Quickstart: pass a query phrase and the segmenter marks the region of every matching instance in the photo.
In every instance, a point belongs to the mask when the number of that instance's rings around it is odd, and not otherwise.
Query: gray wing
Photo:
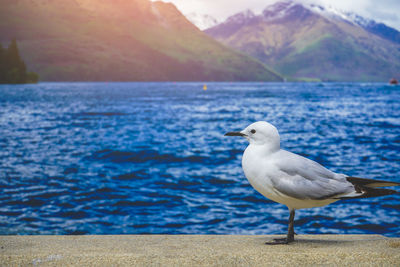
[[[354,192],[354,186],[346,180],[346,176],[342,174],[337,174],[327,169],[318,163],[316,162],[290,152],[281,149],[275,156],[274,163],[276,175],[271,179],[274,187],[279,192],[294,198],[301,199],[308,199],[319,200],[333,198],[333,197]]]

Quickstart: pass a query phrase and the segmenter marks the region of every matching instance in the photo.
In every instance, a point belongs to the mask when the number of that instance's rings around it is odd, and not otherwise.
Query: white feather
[[[242,165],[245,175],[253,187],[264,196],[272,200],[285,205],[292,209],[297,209],[323,206],[337,201],[340,196],[357,196],[361,194],[356,192],[353,185],[346,180],[346,175],[334,173],[316,162],[296,154],[280,149],[280,139],[279,134],[274,126],[266,122],[257,122],[252,124],[242,131],[245,136],[250,142],[244,153],[242,160]]]

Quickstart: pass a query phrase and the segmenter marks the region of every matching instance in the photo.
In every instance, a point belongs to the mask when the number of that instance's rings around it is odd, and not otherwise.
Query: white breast
[[[253,188],[266,197],[274,201],[279,202],[280,198],[275,191],[272,184],[270,177],[271,168],[274,166],[268,166],[269,162],[268,157],[270,155],[264,155],[260,150],[260,146],[255,146],[249,145],[246,149],[243,155],[242,162],[242,167],[245,175],[248,180],[253,187]]]

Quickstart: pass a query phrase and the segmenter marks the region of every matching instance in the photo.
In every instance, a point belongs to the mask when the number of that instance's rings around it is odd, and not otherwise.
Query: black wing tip
[[[394,186],[400,186],[400,183],[396,182],[381,180],[377,180],[365,178],[354,177],[348,176],[350,177],[346,177],[346,180],[351,183],[355,186],[369,187],[373,188],[377,187]],[[374,185],[375,183],[375,187]]]
[[[343,196],[345,197],[339,197],[339,199],[343,199],[364,198],[377,197],[396,194],[400,194],[398,191],[390,189],[383,189],[378,187],[395,186],[399,186],[400,183],[381,180],[376,180],[364,178],[354,177],[346,177],[347,181],[352,183],[357,193],[362,193],[358,196],[350,197]]]

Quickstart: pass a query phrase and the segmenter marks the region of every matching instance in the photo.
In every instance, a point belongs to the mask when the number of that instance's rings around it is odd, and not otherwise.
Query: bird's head
[[[247,139],[250,143],[256,145],[267,145],[275,149],[280,149],[280,137],[278,131],[275,126],[267,122],[263,121],[259,121],[251,124],[243,130],[238,132],[229,132],[224,135],[227,136],[241,136]]]

